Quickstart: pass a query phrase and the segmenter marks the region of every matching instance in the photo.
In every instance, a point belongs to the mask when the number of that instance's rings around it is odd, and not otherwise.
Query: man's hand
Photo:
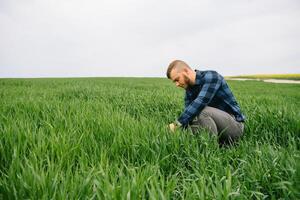
[[[173,132],[174,132],[176,128],[176,124],[175,123],[171,123],[170,125],[169,123],[169,129]]]

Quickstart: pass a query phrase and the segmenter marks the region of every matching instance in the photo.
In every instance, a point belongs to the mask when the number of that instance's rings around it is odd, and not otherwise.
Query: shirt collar
[[[196,69],[194,71],[196,72],[196,76],[195,85],[200,85],[201,83],[201,79],[203,76],[203,75],[202,71],[200,71]]]
[[[194,71],[196,72],[196,76],[195,83],[193,86],[189,86],[187,89],[188,92],[190,92],[196,87],[202,84],[202,82],[203,72],[195,69]]]

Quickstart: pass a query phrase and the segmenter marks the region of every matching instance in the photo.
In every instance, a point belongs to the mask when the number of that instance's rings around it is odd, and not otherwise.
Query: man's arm
[[[184,98],[185,108],[189,106],[190,105],[192,101],[190,95],[189,97],[188,93],[186,93]]]
[[[196,99],[191,102],[184,110],[184,111],[178,119],[178,121],[183,127],[187,127],[188,123],[197,115],[203,110],[205,106],[209,104],[215,95],[217,91],[220,87],[222,82],[223,77],[218,74],[217,72],[213,71],[208,71],[204,77],[204,83],[200,92]]]

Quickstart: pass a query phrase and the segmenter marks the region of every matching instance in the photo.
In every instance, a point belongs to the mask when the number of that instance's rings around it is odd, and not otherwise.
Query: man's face
[[[186,88],[190,85],[189,82],[190,84],[189,76],[188,78],[187,74],[185,70],[183,70],[179,72],[175,69],[173,69],[170,74],[170,79],[175,83],[177,87],[182,87],[180,88],[188,89]]]

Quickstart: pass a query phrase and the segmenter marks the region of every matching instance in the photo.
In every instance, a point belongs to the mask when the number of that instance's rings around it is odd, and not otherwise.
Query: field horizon
[[[257,74],[241,75],[231,76],[227,76],[225,77],[232,78],[242,78],[259,79],[279,79],[296,80],[300,80],[300,74],[296,73],[291,73],[287,74]]]
[[[298,73],[291,73],[283,74],[277,73],[279,74],[275,74],[269,73],[271,74],[253,74],[233,75],[226,75],[223,77],[228,78],[241,78],[260,79],[281,79],[296,80],[300,80],[300,74]],[[59,79],[78,78],[125,78],[147,78],[145,79],[152,78],[167,78],[168,77],[162,76],[145,77],[143,76],[96,76],[52,76],[54,77],[48,76],[41,76],[39,77],[0,77],[0,79],[55,79],[55,78]]]

